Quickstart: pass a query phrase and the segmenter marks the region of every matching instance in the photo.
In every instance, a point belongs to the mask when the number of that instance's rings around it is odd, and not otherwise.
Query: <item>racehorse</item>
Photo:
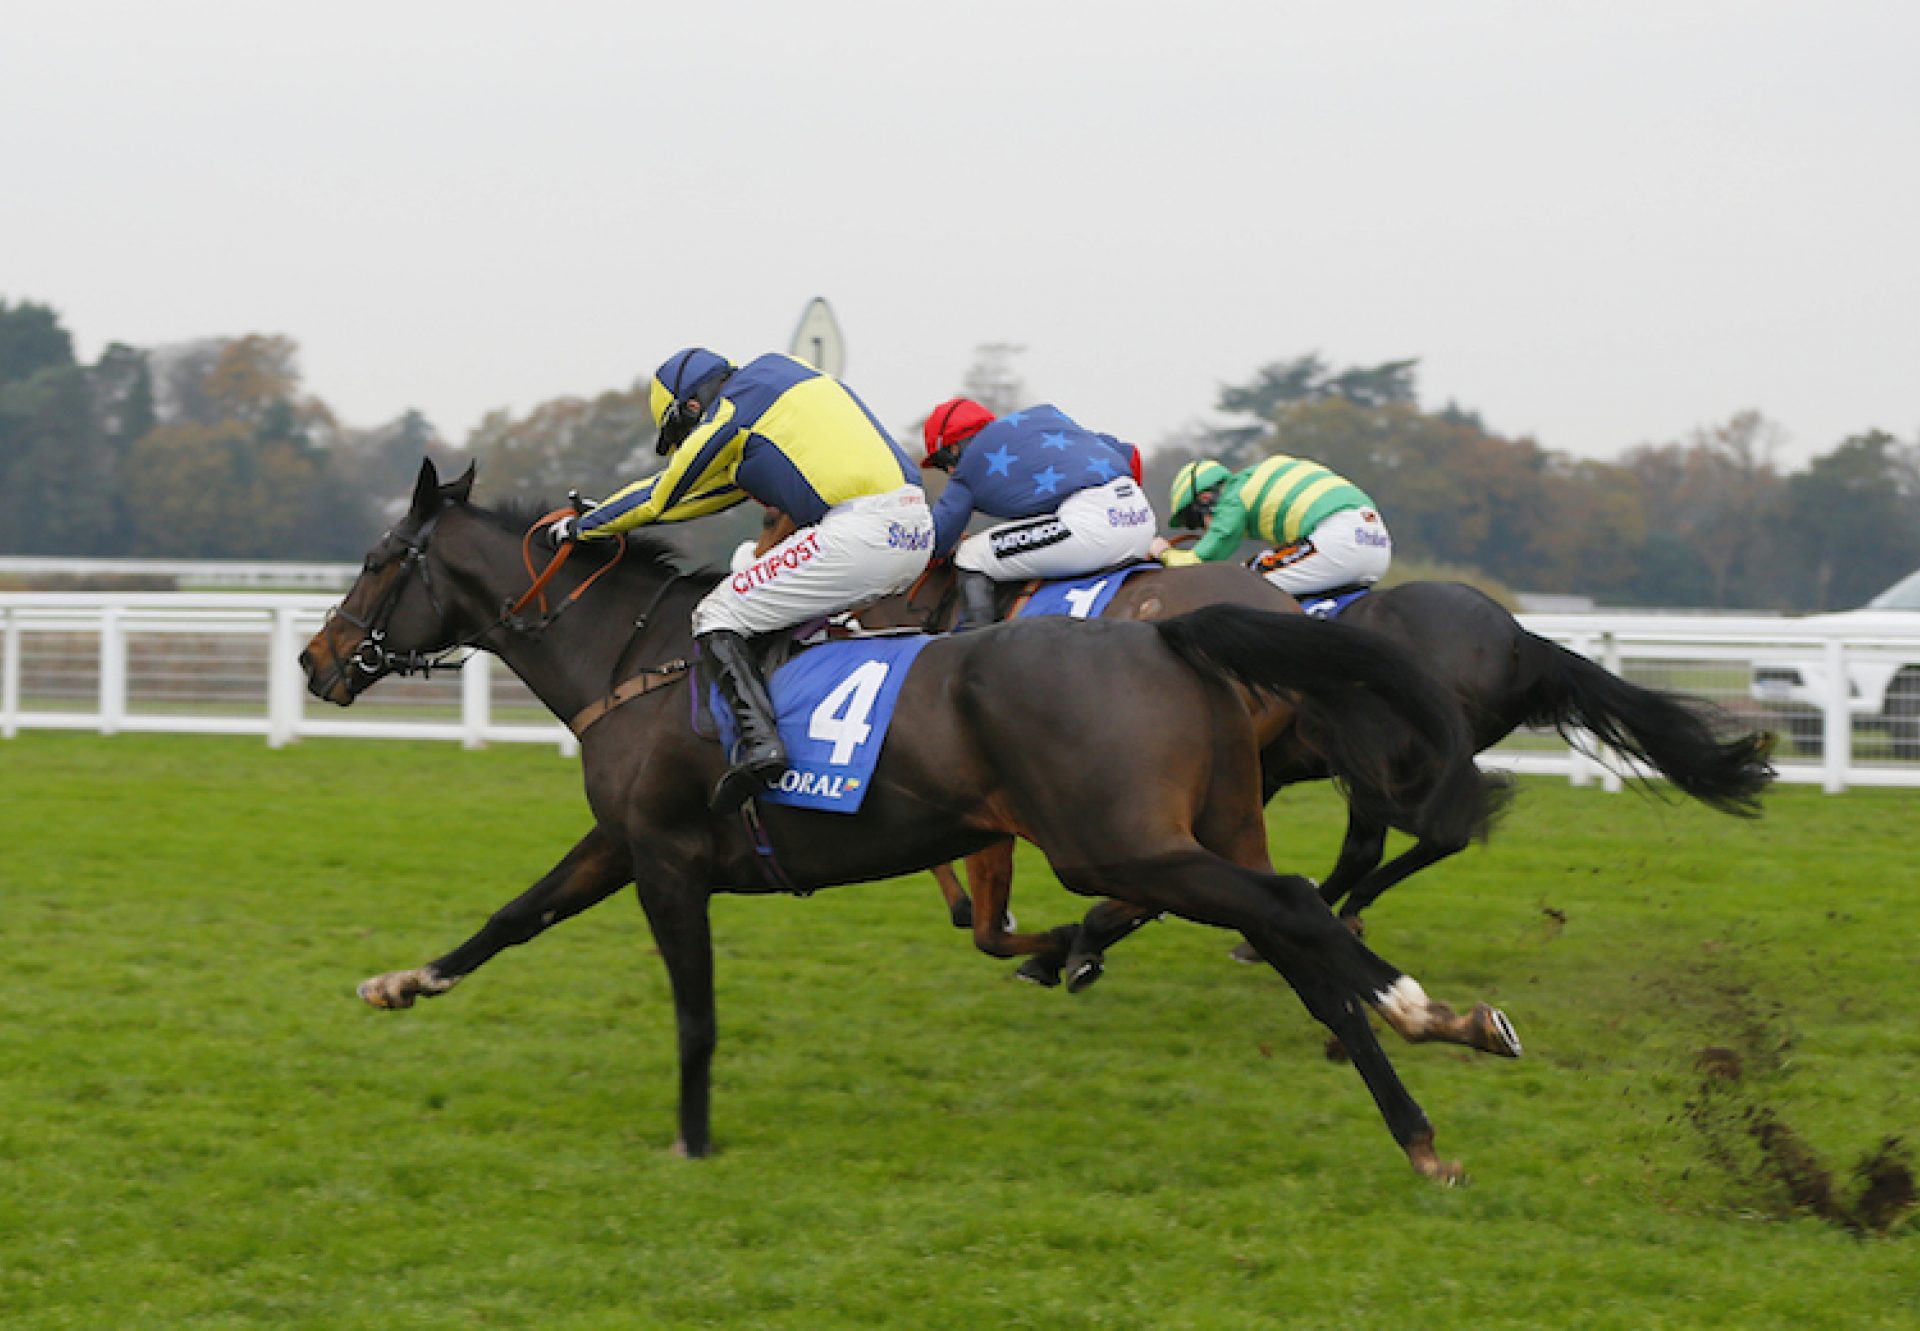
[[[1340,615],[1339,623],[1370,629],[1419,652],[1422,663],[1459,699],[1478,753],[1492,747],[1520,727],[1552,728],[1571,741],[1578,730],[1668,779],[1680,792],[1726,814],[1751,818],[1759,813],[1759,797],[1775,775],[1768,759],[1775,739],[1769,732],[1731,732],[1731,718],[1707,702],[1630,683],[1569,649],[1529,632],[1499,603],[1465,583],[1433,581],[1407,583],[1361,596]],[[1462,850],[1467,843],[1414,832],[1416,843],[1383,866],[1388,829],[1412,830],[1398,812],[1366,800],[1350,800],[1348,828],[1334,868],[1319,890],[1324,900],[1357,930],[1359,917],[1381,894],[1413,874]],[[1093,907],[1079,926],[1048,931],[1054,945],[1037,951],[1019,973],[1042,984],[1058,983],[1063,969],[1076,992],[1100,977],[1104,950],[1152,918],[1126,902],[1104,902]],[[1011,847],[990,849],[967,860],[975,912],[998,919],[1005,909],[1011,874]],[[1331,775],[1316,755],[1285,734],[1262,752],[1266,796],[1288,785]],[[1145,603],[1114,598],[1113,610],[1125,612]],[[1234,954],[1244,960],[1258,959],[1243,947]],[[1141,578],[1141,593],[1155,585]]]
[[[689,725],[689,612],[719,574],[681,575],[656,542],[617,546],[585,579],[558,555],[534,578],[529,521],[471,503],[472,470],[446,486],[425,462],[407,515],[369,551],[359,578],[300,656],[313,695],[344,706],[386,674],[416,671],[463,647],[493,651],[580,737],[585,787],[597,827],[554,868],[459,947],[427,965],[369,978],[359,990],[370,1005],[397,1009],[446,991],[490,957],[635,881],[674,992],[679,1066],[678,1152],[695,1158],[710,1152],[710,1072],[716,1037],[709,899],[713,892],[799,891],[914,872],[1017,835],[1038,845],[1069,890],[1237,930],[1252,941],[1350,1052],[1394,1139],[1420,1174],[1453,1183],[1462,1170],[1435,1152],[1432,1126],[1377,1044],[1363,1004],[1410,1042],[1445,1041],[1512,1058],[1521,1048],[1505,1015],[1482,1004],[1460,1015],[1360,942],[1327,911],[1307,880],[1271,871],[1264,831],[1252,693],[1289,692],[1294,723],[1323,737],[1329,762],[1358,792],[1418,809],[1434,835],[1471,835],[1489,811],[1456,708],[1403,651],[1363,632],[1236,608],[1212,608],[1161,623],[1043,620],[931,641],[907,673],[865,805],[855,816],[764,806],[751,818],[713,815],[706,796],[724,763],[721,749]],[[1124,700],[1151,697],[1155,705],[1130,727],[1111,724]],[[1425,756],[1413,769],[1401,761],[1410,746]]]

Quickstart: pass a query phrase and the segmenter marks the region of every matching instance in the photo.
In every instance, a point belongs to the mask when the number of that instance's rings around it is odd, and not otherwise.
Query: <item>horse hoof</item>
[[[1082,992],[1100,979],[1104,973],[1104,962],[1099,956],[1083,958],[1078,964],[1073,967],[1067,981],[1067,989],[1070,994],[1077,994]]]
[[[950,922],[956,929],[971,930],[973,921],[971,905],[967,900],[961,899],[953,904],[950,909]]]
[[[369,978],[358,985],[356,991],[359,997],[369,1005],[380,1009],[395,1010],[410,1008],[415,1000],[416,992],[406,986],[401,974],[389,974]]]
[[[1229,955],[1232,960],[1246,964],[1264,964],[1264,959],[1253,945],[1247,942],[1243,941],[1230,950]]]
[[[1409,1162],[1418,1173],[1447,1187],[1464,1185],[1468,1180],[1464,1169],[1459,1162],[1440,1158],[1433,1149],[1432,1140],[1429,1135],[1426,1139],[1409,1144],[1406,1149]]]
[[[1014,978],[1045,988],[1057,987],[1061,981],[1060,968],[1037,959],[1029,959],[1016,970]]]
[[[1475,1006],[1471,1015],[1475,1029],[1479,1036],[1478,1045],[1483,1051],[1500,1057],[1517,1058],[1522,1056],[1523,1046],[1513,1026],[1504,1013],[1483,1003]]]
[[[1338,918],[1356,939],[1364,939],[1366,934],[1366,925],[1359,915],[1343,915]]]

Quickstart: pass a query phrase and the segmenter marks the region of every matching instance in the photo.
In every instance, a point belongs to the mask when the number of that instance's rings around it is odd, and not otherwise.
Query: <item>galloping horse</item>
[[[1362,944],[1327,910],[1305,878],[1273,874],[1267,856],[1251,695],[1289,691],[1295,723],[1324,736],[1329,762],[1358,792],[1417,809],[1434,835],[1468,835],[1486,819],[1488,802],[1455,707],[1402,650],[1359,631],[1227,607],[1155,624],[1045,620],[929,642],[899,691],[899,722],[881,752],[864,807],[854,816],[763,806],[757,815],[781,867],[772,875],[747,819],[712,815],[706,799],[724,755],[690,726],[686,682],[690,608],[719,575],[682,575],[646,541],[585,577],[556,558],[529,589],[528,522],[471,504],[472,471],[447,485],[424,463],[407,516],[370,551],[358,580],[301,656],[312,694],[344,706],[387,673],[405,673],[463,646],[493,651],[581,738],[586,794],[598,826],[553,869],[454,951],[424,966],[374,977],[360,987],[367,1003],[395,1009],[446,991],[490,957],[634,881],[672,984],[679,1038],[679,1152],[702,1157],[711,1149],[709,1091],[716,1036],[710,893],[805,890],[922,870],[1016,835],[1036,843],[1069,889],[1236,930],[1252,941],[1350,1052],[1390,1131],[1418,1173],[1452,1183],[1462,1171],[1434,1151],[1432,1125],[1396,1075],[1365,1017],[1369,1004],[1407,1041],[1446,1041],[1509,1057],[1521,1051],[1507,1018],[1482,1004],[1460,1015]],[[1124,700],[1152,697],[1155,706],[1128,727],[1112,724]],[[529,614],[536,588],[563,598],[552,612]]]
[[[1730,719],[1703,701],[1631,684],[1584,657],[1524,629],[1505,608],[1473,587],[1455,582],[1414,582],[1372,592],[1352,603],[1338,622],[1371,629],[1411,649],[1464,709],[1476,753],[1490,748],[1522,726],[1585,732],[1670,780],[1681,792],[1723,813],[1749,817],[1758,813],[1758,797],[1774,776],[1768,758],[1774,740],[1764,732],[1725,733]],[[1082,923],[1036,934],[1009,934],[1003,927],[1011,888],[1012,848],[1009,842],[967,857],[971,902],[960,896],[951,869],[935,868],[957,925],[970,921],[976,946],[993,957],[1031,956],[1019,974],[1040,984],[1057,984],[1065,969],[1070,989],[1076,992],[1100,978],[1104,950],[1153,917],[1124,902],[1094,906]],[[1360,914],[1390,887],[1465,848],[1467,841],[1437,838],[1412,829],[1402,811],[1365,799],[1352,799],[1346,835],[1334,868],[1319,892],[1357,931]],[[1294,600],[1248,569],[1222,564],[1134,574],[1108,604],[1104,618],[1155,619],[1218,602],[1290,610]],[[1295,729],[1286,729],[1262,747],[1263,780],[1267,799],[1284,786],[1334,775]],[[952,618],[953,606],[939,577],[917,592],[862,615],[865,622],[913,622],[932,629]],[[1417,843],[1383,866],[1386,833],[1393,827],[1415,833]]]

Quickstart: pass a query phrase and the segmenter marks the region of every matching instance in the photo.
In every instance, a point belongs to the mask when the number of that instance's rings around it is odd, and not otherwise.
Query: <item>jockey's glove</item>
[[[567,515],[557,520],[546,529],[547,540],[555,549],[578,539],[578,515]]]

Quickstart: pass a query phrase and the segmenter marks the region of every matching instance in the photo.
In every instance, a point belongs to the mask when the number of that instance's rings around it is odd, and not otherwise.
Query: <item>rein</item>
[[[394,652],[385,645],[389,622],[412,575],[417,571],[435,612],[445,614],[427,562],[427,547],[441,516],[438,510],[410,535],[393,534],[405,548],[401,571],[389,584],[370,613],[363,620],[339,605],[328,611],[364,633],[362,640],[347,659],[351,667],[372,678],[388,674],[429,678],[433,670],[459,669],[466,658],[452,659],[452,654],[475,646],[497,629],[533,636],[542,633],[579,600],[590,587],[623,559],[628,545],[623,535],[618,535],[615,556],[594,572],[549,612],[544,591],[573,553],[574,543],[562,544],[542,571],[535,573],[532,547],[533,534],[551,522],[576,510],[558,509],[535,520],[522,539],[522,560],[532,584],[519,598],[504,603],[497,619],[478,631],[435,651]],[[665,581],[635,626],[638,632],[678,573]],[[537,600],[541,614],[535,619],[522,618],[522,611]]]
[[[552,522],[576,512],[573,508],[561,508],[536,519],[528,529],[522,541],[523,564],[533,583],[520,598],[507,606],[494,627],[504,626],[518,632],[537,632],[544,629],[581,598],[594,583],[623,559],[628,547],[624,535],[616,535],[617,546],[615,556],[586,578],[551,613],[547,609],[545,589],[572,554],[577,542],[570,541],[563,543],[543,570],[536,574],[531,549],[534,533]],[[537,598],[542,617],[533,621],[522,621],[518,617]]]

